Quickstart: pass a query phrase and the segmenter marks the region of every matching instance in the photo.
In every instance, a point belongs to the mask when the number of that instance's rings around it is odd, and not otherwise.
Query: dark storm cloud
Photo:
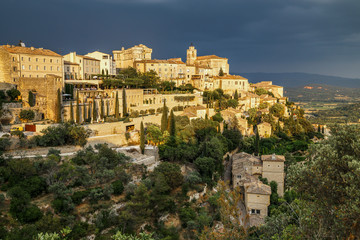
[[[192,42],[196,45],[199,54],[215,54],[229,58],[232,72],[247,72],[256,71],[283,72],[298,71],[360,77],[360,15],[360,1],[356,0],[211,0],[38,0],[29,1],[20,0],[3,2],[0,17],[1,43],[16,43],[20,38],[32,45],[50,48],[64,54],[70,51],[84,53],[98,49],[107,52],[136,44],[143,43],[153,48],[153,54],[155,58],[185,57],[186,48]]]

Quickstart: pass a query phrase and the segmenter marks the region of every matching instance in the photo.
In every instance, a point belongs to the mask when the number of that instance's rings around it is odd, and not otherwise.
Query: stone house
[[[273,155],[262,155],[261,158],[263,164],[262,169],[262,176],[263,178],[267,178],[269,182],[273,181],[277,182],[278,186],[278,188],[277,192],[279,196],[283,196],[284,194],[284,177],[285,179],[284,166],[285,158],[284,156],[272,154]]]
[[[266,122],[263,122],[257,125],[257,130],[259,134],[260,137],[270,137],[272,133],[272,128],[271,124]]]

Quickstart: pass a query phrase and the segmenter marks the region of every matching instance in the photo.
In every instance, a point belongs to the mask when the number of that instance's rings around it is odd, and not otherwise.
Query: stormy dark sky
[[[305,72],[350,77],[360,77],[360,0],[30,0],[2,0],[0,7],[0,44],[16,44],[21,39],[29,46],[49,48],[63,55],[73,50],[81,54],[96,50],[107,52],[141,43],[153,48],[153,58],[161,58],[181,57],[185,60],[186,50],[192,41],[196,47],[199,55],[214,54],[229,58],[230,71],[238,73],[251,72]]]

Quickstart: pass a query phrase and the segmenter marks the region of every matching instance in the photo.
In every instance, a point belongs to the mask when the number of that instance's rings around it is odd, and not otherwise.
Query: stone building
[[[41,48],[27,47],[22,43],[22,46],[6,45],[0,46],[0,82],[5,82],[14,84],[18,84],[20,78],[43,78],[49,74],[59,76],[62,80],[63,72],[63,65],[62,56],[50,50]]]
[[[284,167],[285,157],[280,155],[276,155],[274,154],[272,155],[263,155],[262,154],[261,159],[263,163],[263,170],[262,174],[263,178],[267,178],[269,182],[273,181],[277,182],[278,186],[278,190],[277,192],[281,198],[284,194],[284,177],[285,179]]]
[[[284,180],[285,176],[284,169],[284,163],[285,159],[284,156],[276,155],[264,155],[260,157],[246,153],[243,152],[232,155],[231,160],[232,172],[232,187],[239,187],[244,194],[245,198],[245,206],[250,217],[250,226],[257,226],[265,222],[264,220],[268,213],[266,208],[270,205],[270,201],[271,190],[270,186],[264,184],[259,180],[259,176],[261,176],[268,179],[268,182],[274,181],[278,183],[278,192],[279,196],[283,196],[284,190]]]
[[[236,90],[240,96],[243,94],[248,92],[249,88],[249,84],[248,79],[235,75],[225,75],[223,76],[214,76],[213,80],[214,82],[213,90],[220,88],[224,91],[225,94],[229,94],[230,96],[234,96]]]
[[[274,85],[273,86],[272,81],[261,81],[263,82],[256,83],[251,85],[251,91],[255,91],[256,89],[261,88],[273,93],[276,98],[282,98],[283,96],[283,87],[281,86]]]
[[[119,69],[124,69],[130,67],[134,67],[134,62],[137,61],[147,60],[151,60],[152,49],[142,44],[138,44],[140,45],[135,45],[135,46],[125,50],[123,46],[121,50],[115,50],[114,49],[113,54],[116,64],[116,68]]]
[[[94,52],[86,54],[85,56],[90,57],[96,59],[100,61],[100,71],[101,75],[103,73],[106,75],[116,75],[116,63],[112,56],[113,55],[108,54],[98,51],[94,51]]]
[[[179,116],[187,116],[189,119],[190,120],[194,119],[199,118],[205,119],[207,115],[208,119],[209,118],[213,116],[215,114],[214,109],[205,107],[200,105],[196,106],[187,107],[185,108],[183,113]]]
[[[78,63],[74,63],[69,61],[64,61],[64,80],[75,80],[80,79],[80,65]]]
[[[265,218],[268,214],[268,207],[270,204],[271,186],[266,185],[259,181],[255,181],[257,182],[244,183],[245,193],[245,204],[247,212],[249,215],[250,227],[254,226],[258,226],[264,223]]]
[[[79,55],[75,52],[71,52],[68,54],[64,55],[64,60],[68,62],[79,64],[79,72],[80,74],[78,79],[76,80],[89,80],[94,78],[94,76],[100,74],[100,60],[91,57]]]
[[[182,62],[181,58],[172,58],[174,59],[162,60],[156,60],[158,59],[150,60],[146,60],[136,61],[134,62],[134,66],[139,72],[144,73],[152,70],[157,73],[161,81],[171,81],[177,79],[181,79],[181,80],[185,79],[186,67],[186,66],[184,62]]]
[[[58,89],[62,90],[63,85],[62,76],[52,75],[49,74],[42,78],[24,77],[19,78],[18,88],[21,93],[22,98],[24,107],[30,107],[28,102],[29,96],[29,92],[33,93],[35,97],[35,106],[31,107],[31,109],[38,113],[42,115],[41,119],[45,119],[56,120],[57,93]]]
[[[270,137],[272,133],[272,128],[271,124],[266,122],[263,122],[257,125],[257,130],[259,134],[260,137]]]

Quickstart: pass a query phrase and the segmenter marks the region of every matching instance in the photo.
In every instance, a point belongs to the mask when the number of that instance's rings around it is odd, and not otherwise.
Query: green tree
[[[32,91],[29,91],[28,100],[28,102],[30,106],[31,107],[35,106],[35,97]]]
[[[6,91],[7,96],[9,97],[11,101],[13,101],[21,95],[20,91],[14,88],[11,89]]]
[[[116,234],[111,237],[111,239],[116,240],[156,240],[151,236],[154,234],[141,233],[140,232],[138,236],[134,235],[123,234],[119,230]]]
[[[238,100],[239,97],[238,92],[239,91],[235,90],[234,99],[237,100]]]
[[[278,117],[279,118],[284,116],[285,109],[283,104],[278,103],[274,104],[274,105],[270,107],[270,113],[276,117]]]
[[[94,122],[98,121],[97,120],[98,112],[97,111],[97,107],[95,99],[93,100],[93,104],[92,113],[93,113],[92,117]]]
[[[360,179],[359,175],[360,171],[360,128],[355,125],[340,125],[331,127],[331,133],[328,139],[310,147],[309,156],[304,162],[294,165],[289,168],[288,181],[295,191],[299,192],[302,199],[306,201],[308,206],[314,205],[313,211],[307,225],[313,233],[316,232],[318,239],[354,239],[360,235],[360,223],[359,219],[360,211],[359,207],[360,191],[359,187],[360,183]]]
[[[224,73],[222,68],[220,68],[219,72],[219,76],[224,76]]]
[[[116,91],[115,106],[115,118],[118,119],[120,118],[119,111],[119,104],[118,91]]]
[[[227,102],[227,106],[229,107],[236,108],[238,107],[238,101],[235,99],[229,99]]]
[[[256,132],[255,141],[254,145],[255,143],[254,149],[255,147],[255,154],[258,155],[260,154],[260,138],[257,126],[256,127]]]
[[[126,91],[124,87],[122,92],[123,104],[123,117],[124,117],[128,116],[127,109],[126,93]]]
[[[151,124],[152,125],[147,126],[147,131],[146,138],[148,142],[152,143],[156,146],[160,144],[164,139],[163,140],[163,135],[160,129],[160,128],[155,125]]]
[[[87,120],[87,116],[86,105],[84,101],[83,105],[82,109],[83,107],[83,121],[86,121]]]
[[[79,100],[80,102],[79,97],[79,93],[77,90],[76,101],[76,123],[79,124],[80,124],[80,111]]]
[[[176,133],[176,126],[175,117],[172,109],[170,113],[169,124],[169,133],[171,137],[175,137]]]
[[[106,116],[109,117],[110,111],[110,106],[109,101],[106,101],[107,104],[106,105],[107,109]]]
[[[88,121],[91,122],[91,120],[92,114],[91,116],[92,112],[92,107],[90,103],[89,103],[88,107],[88,111],[87,118],[88,116]]]
[[[153,179],[156,179],[158,175],[163,175],[165,178],[167,184],[173,189],[174,189],[182,185],[183,181],[183,175],[182,177],[180,166],[174,163],[165,162],[161,162],[155,169],[152,175]]]
[[[34,111],[30,110],[21,110],[20,114],[19,115],[20,119],[28,121],[30,121],[34,119],[35,115]]]
[[[102,119],[104,119],[105,115],[105,108],[103,98],[101,98],[101,102],[100,117]]]
[[[57,92],[56,110],[56,122],[59,123],[62,121],[62,98],[60,89],[58,89]]]
[[[162,112],[161,125],[161,130],[163,133],[166,129],[167,131],[168,125],[168,107],[166,106],[166,102],[164,98],[164,103]]]
[[[73,123],[74,121],[74,117],[73,104],[71,100],[70,103],[70,122]]]
[[[141,120],[140,131],[140,145],[141,153],[144,154],[145,146],[145,135],[143,122]]]

